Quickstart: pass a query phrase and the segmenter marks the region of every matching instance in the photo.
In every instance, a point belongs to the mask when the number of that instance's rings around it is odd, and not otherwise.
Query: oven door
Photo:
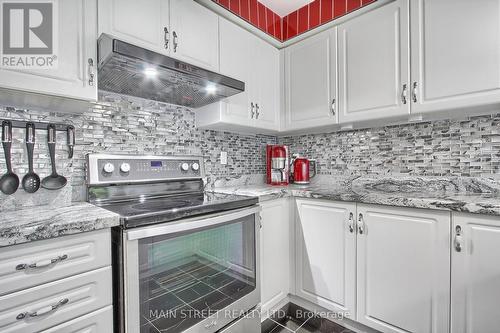
[[[259,268],[259,207],[254,207],[203,217],[194,218],[137,229],[124,231],[123,237],[124,253],[124,296],[126,333],[142,332],[216,332],[260,303]]]

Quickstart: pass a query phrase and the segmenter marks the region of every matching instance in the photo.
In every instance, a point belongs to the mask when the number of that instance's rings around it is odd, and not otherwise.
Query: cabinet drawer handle
[[[407,103],[407,84],[404,84],[403,87],[401,97],[402,103],[406,105]]]
[[[54,305],[49,306],[45,307],[33,312],[26,312],[18,314],[16,317],[17,320],[21,320],[30,317],[30,318],[43,316],[55,311],[60,307],[68,303],[69,299],[68,298],[64,298]]]
[[[363,214],[360,213],[359,215],[357,224],[358,228],[358,233],[361,235],[365,233],[365,227]]]
[[[56,264],[65,260],[69,257],[65,253],[64,255],[48,260],[37,263],[27,264],[20,264],[16,266],[16,270],[21,271],[19,270],[34,269],[41,269]]]
[[[178,36],[176,32],[174,30],[173,33],[173,40],[174,50],[174,54],[177,50],[178,46]]]
[[[336,114],[336,100],[335,97],[332,101],[331,106],[331,113],[334,117]]]
[[[256,109],[255,114],[255,119],[258,119],[260,114],[259,109],[260,111],[260,108],[257,102],[255,105],[255,111]]]
[[[412,98],[414,103],[417,103],[418,99],[418,84],[419,83],[415,82],[413,84],[412,94]]]
[[[169,45],[169,32],[167,27],[164,27],[164,45],[165,49],[168,49]]]
[[[251,118],[254,119],[255,113],[255,105],[252,101],[251,103]]]
[[[461,226],[457,225],[455,229],[455,234],[454,245],[456,252],[461,252],[463,248],[462,242],[463,244],[463,238]]]
[[[94,64],[94,60],[91,58],[89,58],[88,61],[88,72],[89,78],[88,82],[89,86],[94,86],[95,81]]]
[[[355,228],[354,223],[354,215],[352,212],[349,214],[348,225],[349,231],[350,233],[354,233]]]

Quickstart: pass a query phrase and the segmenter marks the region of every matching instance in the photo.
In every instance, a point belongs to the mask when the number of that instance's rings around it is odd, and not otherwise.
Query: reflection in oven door
[[[153,332],[195,332],[202,328],[204,332],[214,332],[242,315],[241,311],[248,311],[259,302],[257,279],[257,237],[256,214],[251,214],[239,218],[189,230],[184,230],[141,238],[134,242],[134,255],[137,262],[126,262],[129,281],[132,291],[126,305],[138,312],[140,328],[126,331]],[[229,317],[224,309],[236,310]],[[137,326],[132,321],[126,327]],[[245,300],[250,295],[254,301]]]

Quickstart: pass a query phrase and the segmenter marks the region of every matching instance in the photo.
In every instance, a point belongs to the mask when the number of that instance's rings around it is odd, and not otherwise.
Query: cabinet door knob
[[[169,32],[167,27],[164,27],[164,45],[165,49],[168,49],[169,45]]]
[[[89,78],[88,82],[89,86],[93,86],[95,82],[94,62],[95,61],[91,58],[89,58],[88,61],[88,72]]]
[[[254,119],[255,113],[255,105],[252,101],[251,103],[251,118]]]
[[[461,252],[463,248],[463,240],[462,229],[460,225],[457,225],[455,229],[454,247],[455,247],[456,252]]]
[[[354,222],[354,214],[351,212],[350,212],[348,221],[348,225],[349,231],[350,233],[354,233],[355,229]]]
[[[357,223],[358,229],[358,233],[361,235],[365,233],[365,226],[363,214],[360,213],[358,217],[358,221]]]
[[[418,84],[419,83],[415,82],[413,84],[412,94],[412,98],[414,103],[417,103],[418,99]]]
[[[177,50],[178,46],[179,43],[178,42],[178,36],[176,32],[174,30],[173,32],[173,38],[174,54]]]
[[[336,114],[336,100],[335,97],[332,101],[331,106],[331,113],[334,117]]]
[[[260,108],[257,102],[255,105],[255,119],[258,119],[260,114],[259,109],[260,111]]]
[[[403,87],[402,91],[401,98],[402,103],[406,105],[407,103],[407,84],[404,84]]]

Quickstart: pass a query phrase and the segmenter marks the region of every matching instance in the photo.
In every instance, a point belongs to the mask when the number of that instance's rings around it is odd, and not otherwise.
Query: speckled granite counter
[[[235,187],[223,187],[214,189],[215,192],[254,196],[258,196],[260,201],[263,201],[292,196],[297,197],[313,198],[373,204],[418,208],[458,211],[462,212],[500,216],[500,182],[488,179],[452,177],[448,178],[428,177],[364,177],[340,178],[328,176],[318,176],[312,180],[311,185],[305,186],[291,185],[287,187],[278,187],[266,185],[250,185]]]
[[[18,210],[2,211],[0,214],[0,247],[8,246],[38,240],[46,239],[84,232],[113,227],[119,225],[119,215],[87,203],[77,203],[72,205],[63,207],[41,206]]]

